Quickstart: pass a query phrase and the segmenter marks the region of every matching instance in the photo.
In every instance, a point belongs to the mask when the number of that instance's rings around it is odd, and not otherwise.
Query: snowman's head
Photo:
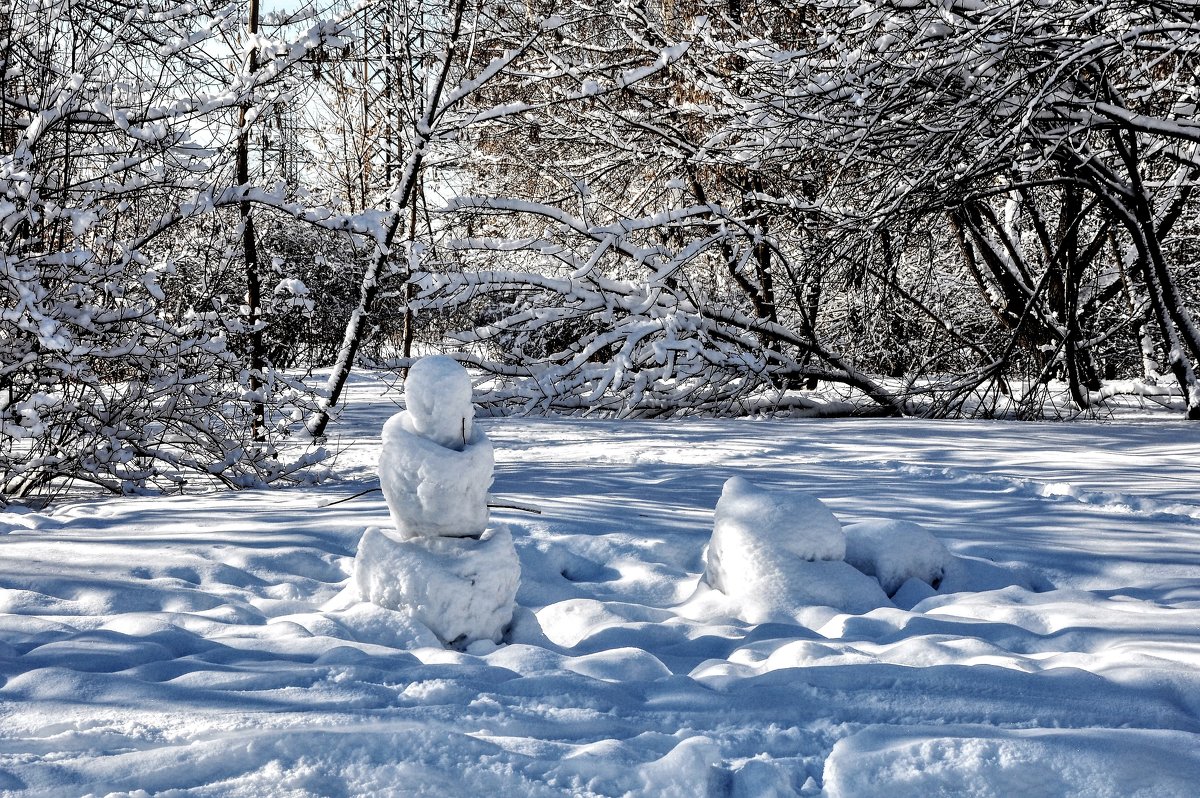
[[[472,437],[474,409],[472,402],[472,384],[468,372],[454,359],[441,355],[422,357],[410,368],[404,390],[407,412],[416,433],[443,446],[461,451]]]

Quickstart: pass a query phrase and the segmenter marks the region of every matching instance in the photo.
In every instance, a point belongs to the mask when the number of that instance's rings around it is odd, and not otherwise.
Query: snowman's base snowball
[[[937,539],[920,525],[908,521],[878,519],[845,526],[846,561],[865,574],[874,576],[888,595],[893,597],[909,579],[917,579],[935,589],[939,587],[951,560],[951,555]]]
[[[443,643],[460,647],[479,640],[500,642],[513,616],[516,594],[520,579],[520,565],[509,530],[505,527],[488,528],[479,539],[428,537],[401,539],[373,526],[364,533],[356,556],[353,582],[362,600],[405,614],[429,628]]]

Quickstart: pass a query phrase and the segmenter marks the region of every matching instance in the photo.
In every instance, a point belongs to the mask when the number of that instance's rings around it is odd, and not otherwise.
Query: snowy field
[[[65,502],[41,513],[12,508],[0,516],[0,794],[18,796],[145,795],[184,796],[788,796],[1195,796],[1200,785],[1200,426],[1173,420],[1055,424],[871,420],[618,422],[487,418],[480,422],[496,447],[495,500],[538,506],[542,514],[494,509],[491,522],[510,528],[522,567],[517,616],[506,643],[447,651],[415,624],[337,604],[364,529],[390,523],[380,493],[324,507],[371,485],[382,423],[396,408],[367,377],[357,379],[340,430],[339,481],[312,488]],[[701,583],[716,501],[732,475],[771,490],[801,490],[824,501],[844,525],[873,518],[917,521],[953,554],[937,592],[912,585],[853,614],[814,603],[788,612],[758,593],[729,598]],[[818,580],[806,589],[838,593],[837,584]]]

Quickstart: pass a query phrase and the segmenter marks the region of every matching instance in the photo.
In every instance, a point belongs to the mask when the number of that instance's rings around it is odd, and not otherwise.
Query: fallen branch
[[[374,492],[381,491],[381,487],[376,487],[370,488],[355,494],[320,506],[319,509],[324,509],[344,503],[348,502]]]
[[[514,501],[493,501],[488,502],[487,507],[493,509],[509,509],[541,515],[541,509],[533,505]],[[348,502],[374,492],[381,491],[381,487],[376,486],[344,498],[322,505],[318,509],[324,509]]]

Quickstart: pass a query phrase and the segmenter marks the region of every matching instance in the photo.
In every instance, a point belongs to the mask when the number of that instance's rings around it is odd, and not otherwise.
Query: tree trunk
[[[392,192],[393,209],[382,223],[383,229],[375,254],[364,275],[357,304],[348,321],[337,359],[326,386],[327,395],[322,401],[320,410],[308,420],[306,427],[313,437],[322,437],[330,420],[332,410],[338,403],[361,344],[362,333],[379,291],[381,278],[405,218],[403,211],[413,199],[418,186],[425,153],[434,136],[439,109],[462,28],[466,0],[456,0],[446,46],[432,86],[425,100],[425,107],[415,127],[415,139],[400,179],[400,185]]]
[[[247,358],[249,375],[248,386],[252,396],[252,437],[255,442],[265,441],[265,402],[260,393],[263,386],[262,378],[265,367],[262,331],[260,327],[261,313],[261,274],[250,202],[244,201],[239,204],[246,285],[247,323],[249,329]],[[239,108],[238,123],[239,128],[236,155],[236,181],[244,190],[249,182],[249,134],[247,122],[249,104],[244,104]],[[258,32],[260,9],[258,0],[249,0],[249,15],[247,31],[250,37],[256,36]],[[251,47],[248,58],[248,71],[252,74],[258,70],[257,47]]]

